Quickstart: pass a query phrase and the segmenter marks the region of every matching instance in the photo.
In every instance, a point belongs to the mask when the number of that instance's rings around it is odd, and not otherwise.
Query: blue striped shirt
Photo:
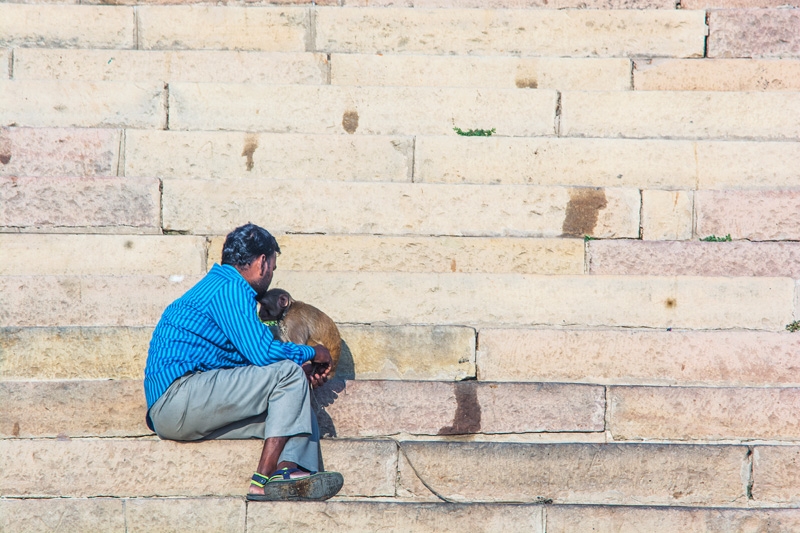
[[[148,410],[175,380],[188,373],[252,365],[265,366],[281,360],[291,360],[301,364],[314,358],[314,349],[309,346],[280,342],[274,338],[269,328],[259,320],[257,312],[256,292],[233,266],[215,264],[205,277],[181,297],[167,307],[153,333],[146,362],[144,386]]]

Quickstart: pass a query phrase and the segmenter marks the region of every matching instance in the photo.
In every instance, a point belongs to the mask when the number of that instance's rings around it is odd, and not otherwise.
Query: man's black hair
[[[280,248],[275,238],[264,228],[249,223],[235,229],[228,234],[223,246],[221,264],[237,267],[245,267],[262,254],[269,257],[274,253],[280,253]]]

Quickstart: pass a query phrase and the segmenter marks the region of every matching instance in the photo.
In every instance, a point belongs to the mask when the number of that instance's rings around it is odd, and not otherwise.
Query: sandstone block
[[[703,331],[685,332],[566,330],[481,329],[479,333],[478,376],[480,380],[495,381],[577,382],[615,384],[746,386],[798,386],[796,354],[800,346],[800,337],[789,333]]]
[[[268,503],[248,506],[248,530],[255,530],[265,523],[270,525],[270,531],[288,532],[308,529],[324,533],[344,531],[356,533],[369,533],[377,531],[403,531],[412,533],[430,531],[444,532],[483,531],[501,531],[539,533],[543,532],[543,508],[539,506],[476,504],[454,504],[432,503],[410,505],[396,502],[333,501],[328,503],[312,502],[301,505],[285,502]]]
[[[552,445],[476,443],[418,442],[401,442],[401,448],[419,476],[434,492],[454,501],[474,501],[533,502],[551,499],[555,503],[666,505],[694,505],[703,506],[744,504],[747,498],[742,473],[748,451],[746,447],[731,446],[653,445],[625,444],[556,444]],[[474,472],[503,472],[502,476],[475,476]]]
[[[92,178],[30,178],[0,177],[0,227],[29,229],[44,228],[112,228],[116,231],[125,233],[136,232],[156,233],[160,226],[160,185],[158,179]]]
[[[748,190],[746,191],[696,191],[695,196],[696,222],[696,234],[701,237],[713,235],[720,237],[730,234],[733,239],[764,240],[800,240],[800,191],[772,190]]]
[[[0,46],[68,48],[112,48],[131,49],[135,47],[134,34],[135,34],[133,9],[129,7],[32,4],[2,3],[0,7]]]
[[[138,498],[125,500],[125,520],[128,533],[160,531],[182,531],[187,530],[212,533],[240,533],[245,530],[246,514],[246,502],[241,498]]]
[[[416,138],[414,182],[534,184],[539,185],[567,185],[600,187],[671,188],[693,188],[696,181],[695,157],[692,143],[685,141],[557,138],[524,138],[432,137],[422,136]]]
[[[128,502],[113,498],[70,499],[0,499],[0,531],[8,532],[21,531],[31,532],[60,531],[78,532],[85,531],[102,531],[112,533],[122,533],[126,532],[125,521],[125,506]]]
[[[642,190],[642,238],[648,240],[689,240],[692,236],[693,214],[693,191],[686,191]]]
[[[797,440],[800,433],[795,414],[800,406],[800,388],[742,388],[610,387],[608,394],[610,404],[609,429],[616,440],[637,440],[654,439],[677,440]]]
[[[212,82],[275,84],[326,84],[328,80],[328,63],[326,55],[302,52],[279,53],[235,50],[226,51],[198,50],[163,51],[159,50],[81,50],[20,48],[14,51],[14,79],[56,79],[63,80],[147,82]]]
[[[697,142],[697,161],[698,189],[777,188],[793,188],[800,180],[800,143],[794,142]]]
[[[472,382],[447,383],[437,382],[381,381],[333,381],[327,386],[316,391],[316,397],[323,410],[319,417],[323,432],[340,437],[362,437],[400,434],[425,435],[494,434],[573,431],[578,432],[604,431],[605,391],[602,387],[574,385],[530,384],[488,384]]]
[[[650,59],[634,60],[633,79],[633,87],[637,90],[680,91],[747,91],[800,90],[800,61],[792,59]],[[784,0],[774,0],[779,3]],[[682,6],[687,2],[682,1]]]
[[[800,447],[794,446],[755,446],[753,456],[753,480],[752,495],[757,504],[775,504],[796,506],[799,500],[796,488],[800,479]]]
[[[498,134],[510,136],[551,136],[555,134],[556,92],[551,90],[521,91],[517,89],[491,89],[402,87],[275,86],[238,84],[198,84],[176,83],[170,85],[170,130],[239,130],[290,133],[393,135],[455,135],[452,127],[496,129]]]
[[[287,235],[277,236],[281,249],[279,265],[281,270],[328,271],[342,270],[359,271],[440,273],[453,272],[476,273],[564,274],[582,274],[584,270],[584,243],[581,239],[484,238],[440,237],[404,237],[344,235]],[[209,266],[220,262],[223,237],[214,237],[209,248]],[[319,250],[326,250],[324,255],[319,254]]]
[[[194,49],[217,50],[247,50],[297,52],[306,52],[307,30],[309,23],[309,9],[297,7],[258,7],[191,5],[185,6],[151,6],[138,7],[138,35],[139,47],[143,49],[168,49],[177,50]]]
[[[432,493],[422,482],[408,461],[401,449],[398,459],[396,498],[402,501],[429,502],[441,502],[442,500]]]
[[[0,52],[0,65],[7,65],[10,67],[12,64],[12,49],[2,49]],[[0,80],[5,80],[9,78],[11,72],[8,71],[0,73]],[[0,72],[3,70],[0,68]]]
[[[186,132],[127,130],[126,135],[125,176],[155,176],[165,178],[202,178],[224,180],[235,178],[259,180],[278,179],[316,179],[350,181],[411,181],[413,161],[413,140],[407,137],[385,136],[355,136],[249,133],[239,132]]]
[[[695,139],[727,139],[792,140],[800,138],[800,124],[792,118],[800,114],[800,92],[699,92],[695,91],[567,92],[562,93],[562,110],[560,135],[580,137],[623,137],[640,138],[661,137]],[[614,109],[615,113],[609,113],[607,109]]]
[[[353,233],[387,235],[449,235],[453,236],[520,237],[592,236],[619,238],[638,236],[640,195],[637,189],[601,189],[550,187],[534,187],[523,185],[470,185],[332,182],[275,180],[270,183],[271,206],[263,205],[263,195],[249,180],[229,180],[223,191],[216,180],[166,180],[163,185],[163,225],[165,230],[189,231],[198,234],[225,234],[243,220],[263,221],[262,225],[278,233]],[[271,205],[285,206],[279,214]]]
[[[342,8],[318,8],[316,15],[316,50],[334,53],[421,53],[437,55],[498,55],[600,57],[649,56],[699,57],[703,55],[705,28],[704,13],[699,11],[518,10],[460,9]]]
[[[629,90],[631,86],[631,61],[623,58],[543,58],[401,55],[343,54],[336,53],[331,56],[331,85],[355,86],[366,85],[399,86],[519,88],[569,90]]]
[[[800,57],[800,16],[795,9],[730,9],[709,11],[708,57],[736,57],[795,58]]]
[[[423,8],[458,8],[491,9],[549,8],[554,9],[585,8],[616,9],[674,9],[674,4],[661,0],[591,0],[587,1],[579,0],[341,0],[343,6],[399,6]]]
[[[613,240],[589,241],[587,248],[588,269],[590,274],[613,275],[717,276],[782,276],[800,279],[800,244],[792,242],[755,242],[743,241],[721,242],[702,242],[698,241],[672,242]]]
[[[117,128],[121,127],[163,129],[166,125],[166,113],[163,83],[142,83],[32,80],[0,80],[0,123],[36,127],[106,127]]]

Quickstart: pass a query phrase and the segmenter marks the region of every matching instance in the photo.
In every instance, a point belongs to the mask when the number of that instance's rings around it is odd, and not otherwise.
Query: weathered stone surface
[[[661,137],[695,139],[727,139],[794,140],[800,138],[800,123],[793,119],[800,114],[800,92],[695,92],[689,91],[575,92],[567,91],[562,94],[561,135],[580,137],[619,137],[642,138]]]
[[[135,47],[134,30],[135,17],[131,7],[103,6],[83,6],[1,3],[0,8],[0,46],[7,46],[67,48],[112,48],[131,49]]]
[[[125,176],[154,176],[166,178],[204,178],[226,180],[231,178],[272,179],[316,179],[350,181],[390,181],[411,182],[413,161],[413,139],[405,137],[276,134],[233,132],[186,132],[127,130],[126,135]],[[261,204],[271,203],[265,198]]]
[[[752,496],[756,503],[763,504],[776,504],[796,506],[800,500],[796,488],[800,482],[800,446],[755,446],[753,456],[753,477]]]
[[[584,270],[584,243],[582,239],[483,238],[441,237],[401,237],[345,235],[288,235],[277,236],[282,251],[277,263],[281,270],[328,271],[360,271],[442,273],[453,272],[478,273],[561,274],[582,274]],[[214,237],[209,246],[209,266],[220,262],[223,237]]]
[[[306,52],[307,30],[309,23],[309,10],[301,7],[258,7],[192,5],[188,6],[141,6],[137,9],[138,17],[138,46],[143,49],[165,49],[246,50],[296,52]]]
[[[155,233],[160,226],[160,182],[153,178],[132,179],[118,178],[30,178],[0,177],[0,227],[25,229],[32,228],[113,228],[124,233],[134,231]]]
[[[748,452],[747,447],[723,446],[613,444],[602,445],[582,444],[522,444],[415,442],[401,442],[401,447],[421,479],[436,493],[455,501],[472,501],[535,502],[550,498],[555,503],[666,505],[697,505],[702,506],[744,504],[747,500],[742,472]],[[476,476],[476,472],[502,472],[502,475]]]
[[[609,410],[609,428],[615,440],[637,440],[654,439],[677,440],[799,440],[800,432],[796,414],[800,406],[800,388],[744,388],[610,387],[608,392]]]
[[[633,87],[637,90],[677,91],[691,90],[698,91],[745,91],[800,90],[800,61],[791,59],[705,59],[634,59],[633,80]],[[774,0],[781,3],[785,0]]]
[[[141,379],[117,381],[106,380],[54,381],[0,381],[0,401],[3,405],[3,417],[0,421],[0,438],[18,437],[25,438],[66,436],[70,437],[93,436],[135,436],[152,434],[145,424],[144,416],[147,410]]]
[[[393,381],[340,381],[336,380],[316,391],[316,398],[324,411],[319,417],[323,432],[340,437],[358,437],[391,435],[403,433],[413,435],[451,435],[485,433],[490,434],[573,431],[578,432],[604,431],[605,388],[592,386],[541,384],[488,384],[471,381],[457,383]]]
[[[305,52],[286,53],[254,52],[237,50],[225,51],[194,50],[172,51],[146,50],[76,50],[20,48],[14,52],[14,79],[51,79],[97,81],[158,82],[212,82],[278,84],[326,84],[328,80],[328,62],[325,55]]]
[[[762,57],[773,58],[800,57],[800,16],[795,9],[773,9],[735,9],[713,10],[709,12],[708,57]]]
[[[391,135],[455,135],[452,127],[496,129],[498,134],[510,136],[551,136],[555,134],[556,92],[551,90],[487,89],[408,87],[354,87],[297,85],[275,86],[239,84],[202,84],[174,83],[169,86],[170,130],[239,130],[281,133],[297,133]]]
[[[536,138],[427,137],[423,136],[416,139],[415,150],[415,182],[474,183],[520,183],[542,185],[567,185],[605,187],[668,188],[693,188],[696,181],[696,167],[692,142],[682,141],[560,138],[556,139]]]
[[[681,6],[685,9],[712,9],[716,8],[721,9],[748,8],[793,7],[800,7],[800,3],[796,0],[681,0]]]
[[[720,386],[799,386],[797,355],[800,348],[800,336],[788,333],[742,332],[682,332],[562,330],[481,329],[479,333],[478,376],[481,381],[541,381],[623,384],[683,385],[700,384]]]
[[[651,55],[684,57],[702,57],[705,26],[703,11],[650,11],[556,10],[422,9],[406,10],[395,8],[318,8],[316,15],[316,49],[324,52],[375,53],[422,53],[444,55],[450,54],[603,57],[646,56]]]
[[[800,279],[800,243],[790,242],[751,242],[747,241],[713,242],[690,241],[684,242],[657,242],[622,240],[598,240],[589,242],[587,248],[588,269],[590,274],[613,275],[717,276],[782,276]]]
[[[800,191],[781,190],[713,191],[704,190],[695,192],[696,234],[701,237],[714,236],[720,237],[730,234],[733,239],[766,240],[800,240]]]
[[[183,531],[187,530],[212,533],[240,533],[245,530],[246,515],[247,513],[245,501],[241,498],[190,498],[184,499],[164,498],[125,499],[125,524],[127,533],[162,531]]]
[[[67,532],[102,531],[112,533],[124,533],[126,529],[124,508],[128,503],[118,499],[108,498],[77,499],[73,498],[67,499],[55,498],[51,499],[0,499],[0,532],[28,532],[63,531]]]
[[[38,328],[0,328],[0,379],[142,379],[152,328],[84,328],[76,327]]]
[[[343,6],[374,6],[432,8],[451,8],[502,9],[547,8],[556,9],[583,8],[618,9],[675,9],[674,3],[662,0],[527,0],[340,0]]]
[[[7,70],[0,67],[0,80],[4,80],[8,79],[10,75],[10,66],[12,65],[12,49],[0,49],[0,65],[4,66],[8,64],[9,68]]]
[[[686,191],[642,190],[642,239],[651,240],[686,240],[692,238],[693,208],[693,191]]]
[[[697,142],[697,159],[698,189],[730,189],[767,187],[772,188],[794,188],[800,181],[800,143],[794,142]]]
[[[547,507],[547,533],[571,533],[579,531],[611,531],[622,533],[648,532],[653,533],[672,533],[678,531],[690,531],[698,533],[741,533],[753,531],[792,531],[800,529],[800,511],[796,509],[711,509],[676,507],[669,508],[649,507],[606,506],[566,506],[556,505]]]
[[[120,131],[112,129],[89,129],[77,128],[61,129],[39,128],[1,128],[0,133],[0,176],[75,176],[79,177],[100,176],[115,176],[119,159]]]
[[[431,492],[422,482],[412,468],[405,455],[402,451],[399,454],[398,460],[396,497],[401,501],[428,502],[441,502],[442,500]]]
[[[264,194],[248,179],[229,180],[223,190],[213,180],[166,180],[163,185],[163,225],[165,230],[186,231],[197,234],[225,234],[244,220],[262,221],[262,225],[277,233],[353,233],[387,235],[420,235],[545,237],[590,235],[615,238],[638,237],[640,196],[637,189],[601,189],[507,185],[473,185],[370,183],[274,180],[270,182],[270,205],[263,204]],[[282,210],[274,210],[273,205],[283,206]]]
[[[23,439],[0,439],[0,467],[5,474],[0,480],[0,495],[13,497],[34,496],[86,497],[91,496],[243,496],[264,444],[259,440],[225,440],[183,443],[159,440],[155,438],[131,439],[106,438],[102,439],[31,440]],[[326,469],[341,472],[346,480],[340,496],[364,496],[381,497],[394,495],[397,460],[397,446],[393,441],[373,440],[366,441],[324,440],[321,445]],[[198,464],[203,466],[203,476],[187,475],[187,469],[194,469]]]
[[[538,58],[411,55],[341,54],[337,53],[331,56],[331,85],[351,85],[416,86],[518,88],[570,90],[629,90],[631,86],[631,61],[624,58]]]
[[[391,502],[355,502],[334,501],[324,503],[316,502],[301,504],[286,502],[249,505],[247,515],[248,531],[254,531],[268,524],[270,531],[283,532],[293,532],[303,530],[311,530],[319,532],[336,532],[371,533],[377,531],[428,532],[499,531],[537,533],[543,532],[543,506],[531,506],[479,504],[446,504],[442,503],[410,504]]]

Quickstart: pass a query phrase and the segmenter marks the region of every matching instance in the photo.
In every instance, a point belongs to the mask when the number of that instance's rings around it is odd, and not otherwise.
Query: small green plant
[[[599,238],[588,235],[584,235],[584,241],[586,242],[594,240],[599,240],[597,239]]]
[[[796,332],[800,330],[800,321],[794,321],[789,324],[786,325],[785,329],[791,332]]]
[[[479,129],[462,130],[462,129],[458,127],[453,127],[454,131],[459,135],[464,136],[490,136],[496,132],[496,128],[492,128],[491,130]]]
[[[709,242],[728,242],[732,241],[731,235],[727,234],[726,236],[722,237],[718,237],[714,235],[711,235],[700,239],[700,241]]]

